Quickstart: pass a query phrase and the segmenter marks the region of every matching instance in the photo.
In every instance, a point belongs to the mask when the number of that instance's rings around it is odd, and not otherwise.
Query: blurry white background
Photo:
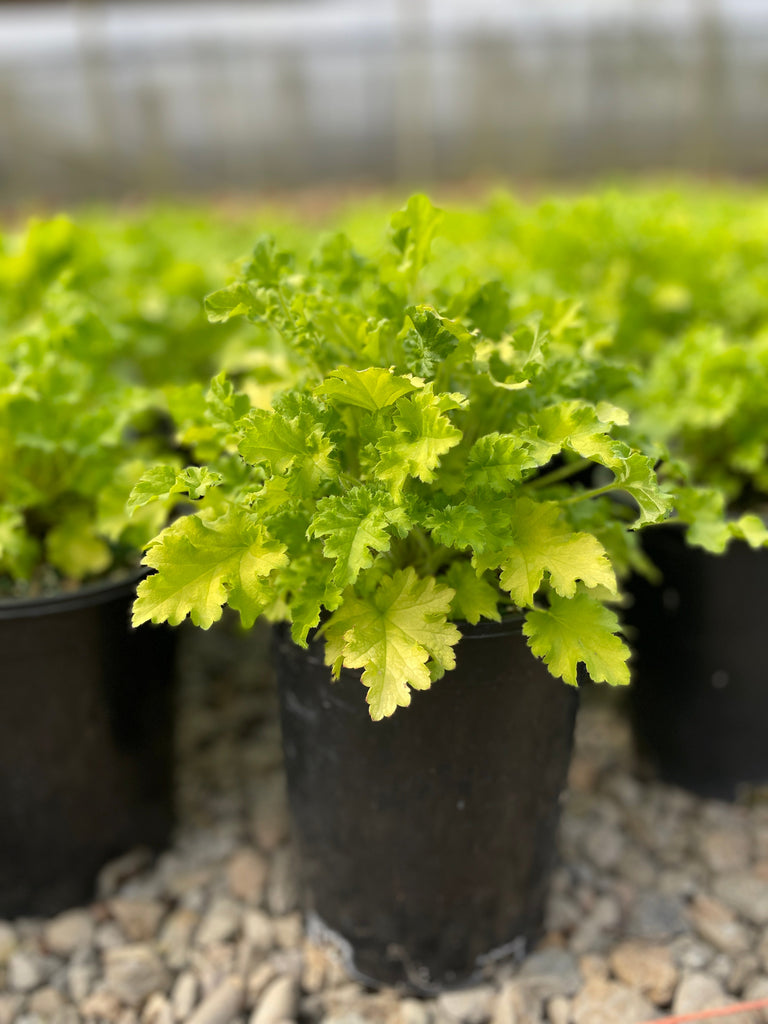
[[[561,177],[629,170],[669,170],[760,175],[768,171],[768,2],[761,0],[419,0],[315,0],[236,4],[99,2],[0,4],[0,203],[43,197],[56,201],[78,198],[283,187],[328,181],[413,183],[482,176]]]

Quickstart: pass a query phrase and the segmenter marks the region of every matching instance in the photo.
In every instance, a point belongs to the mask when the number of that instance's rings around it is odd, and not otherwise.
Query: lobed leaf
[[[630,682],[629,660],[630,650],[618,634],[620,627],[616,614],[597,600],[582,592],[571,598],[562,598],[552,594],[549,608],[528,610],[523,628],[533,654],[544,661],[551,673],[573,686],[578,685],[577,672],[579,663],[583,662],[593,682],[606,682],[610,685],[626,685]]]
[[[408,567],[382,579],[374,593],[365,597],[349,593],[342,607],[332,615],[325,629],[326,645],[326,662],[337,677],[342,666],[351,669],[363,668],[362,681],[366,687],[371,718],[376,721],[389,716],[400,706],[407,706],[411,700],[410,688],[428,689],[432,682],[428,661],[443,671],[455,666],[454,646],[460,638],[458,628],[447,620],[454,591],[431,578],[419,579],[413,568]]]

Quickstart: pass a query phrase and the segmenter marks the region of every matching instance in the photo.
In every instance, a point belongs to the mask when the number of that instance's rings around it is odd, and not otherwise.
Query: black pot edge
[[[115,581],[107,581],[85,584],[72,591],[45,595],[33,598],[0,598],[0,620],[8,620],[44,616],[74,611],[106,603],[133,592],[138,584],[147,574],[147,568],[138,568],[129,572],[125,577]]]
[[[444,978],[431,983],[423,979],[416,970],[405,982],[383,984],[381,980],[358,969],[355,963],[354,950],[350,941],[343,935],[329,926],[313,909],[304,914],[307,940],[316,944],[330,946],[336,953],[349,977],[370,989],[393,988],[402,994],[428,998],[433,998],[447,991],[461,991],[472,987],[482,981],[488,967],[503,961],[515,964],[520,963],[530,951],[528,941],[523,934],[499,947],[477,957],[472,971],[453,980]]]

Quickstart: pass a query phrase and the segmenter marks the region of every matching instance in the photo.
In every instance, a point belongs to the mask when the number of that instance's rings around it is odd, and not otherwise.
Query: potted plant
[[[663,460],[658,473],[677,494],[677,517],[643,533],[643,548],[658,571],[635,575],[629,587],[633,604],[626,614],[636,650],[635,685],[627,692],[639,745],[665,779],[707,795],[733,798],[742,787],[768,782],[768,751],[762,724],[768,712],[768,692],[763,684],[768,665],[762,634],[764,607],[759,598],[768,564],[764,518],[767,488],[768,311],[765,262],[765,203],[762,196],[689,187],[684,191],[623,191],[543,202],[532,208],[500,194],[481,213],[454,211],[448,229],[468,241],[461,251],[443,250],[454,270],[477,275],[492,262],[517,316],[531,308],[549,309],[559,343],[582,349],[585,339],[617,373],[603,395],[629,410],[633,422]]]
[[[768,755],[763,724],[768,713],[768,695],[764,683],[768,662],[764,638],[764,589],[768,560],[765,513],[768,490],[768,335],[763,331],[750,338],[729,338],[722,329],[702,325],[669,342],[651,361],[642,396],[628,396],[638,407],[638,421],[664,440],[674,458],[666,474],[698,482],[699,488],[679,488],[678,521],[646,532],[644,548],[660,574],[655,583],[637,577],[630,586],[633,603],[626,614],[637,635],[636,683],[630,696],[638,745],[666,779],[705,795],[733,799],[746,787],[768,782]]]
[[[156,467],[133,489],[134,508],[184,492],[201,503],[198,510],[166,527],[149,545],[144,562],[155,571],[139,585],[133,623],[191,621],[207,629],[229,604],[248,628],[261,615],[277,624],[275,646],[289,787],[313,921],[347,950],[349,965],[364,977],[427,991],[461,980],[494,957],[523,952],[540,931],[560,794],[568,763],[580,665],[597,683],[627,684],[629,653],[614,609],[618,575],[640,559],[633,530],[666,517],[673,503],[655,479],[652,459],[635,447],[624,411],[599,400],[601,365],[551,341],[542,322],[510,323],[501,292],[469,290],[446,314],[431,304],[442,283],[430,280],[429,253],[440,215],[422,195],[392,217],[388,248],[367,260],[336,235],[304,266],[266,240],[259,242],[242,278],[207,300],[215,320],[243,314],[254,321],[260,342],[278,346],[290,371],[271,408],[257,408],[223,376],[214,380],[202,420],[186,429],[206,450],[193,487],[172,467]],[[594,488],[584,473],[595,464],[609,471],[610,481]],[[631,497],[633,508],[609,500],[618,489]]]
[[[116,343],[111,329],[94,313],[80,291],[57,280],[35,298],[35,307],[0,336],[0,633],[4,664],[0,697],[0,917],[52,913],[90,898],[96,873],[106,860],[140,843],[156,848],[167,842],[172,821],[172,749],[171,688],[174,639],[169,630],[129,630],[129,609],[141,571],[138,552],[168,515],[161,503],[129,520],[124,503],[134,483],[160,456],[173,457],[146,429],[156,400],[148,390],[127,384],[110,369]]]

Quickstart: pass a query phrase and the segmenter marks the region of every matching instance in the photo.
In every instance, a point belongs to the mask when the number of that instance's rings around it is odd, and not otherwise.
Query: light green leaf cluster
[[[157,408],[151,392],[123,381],[108,368],[110,330],[83,301],[78,313],[77,296],[72,294],[64,310],[53,307],[23,330],[0,334],[0,506],[0,589],[14,593],[20,580],[33,590],[46,566],[63,579],[77,580],[100,575],[119,565],[136,565],[140,549],[165,520],[167,512],[160,504],[131,520],[124,506],[134,484],[152,466],[163,445],[150,435]]]
[[[251,229],[201,212],[155,209],[124,215],[83,212],[76,222],[66,216],[31,220],[19,231],[0,236],[0,593],[31,593],[138,564],[141,549],[166,521],[172,493],[201,497],[210,481],[191,470],[179,476],[168,421],[166,389],[205,380],[221,365],[240,328],[215,328],[207,322],[201,297],[225,274],[232,255],[245,248]],[[142,483],[132,517],[126,512],[126,499],[144,474],[154,472],[153,484]],[[156,465],[164,461],[173,479],[163,491]]]
[[[178,624],[189,614],[196,625],[208,628],[221,617],[223,605],[227,602],[240,613],[244,625],[250,626],[272,601],[268,581],[270,573],[286,563],[285,547],[268,537],[265,530],[251,517],[238,510],[231,510],[219,519],[208,521],[197,515],[183,517],[165,529],[156,542],[151,545],[145,558],[145,564],[158,571],[141,582],[134,608],[134,626],[149,620]]]
[[[440,216],[425,197],[415,197],[392,220],[385,250],[368,259],[338,234],[308,258],[262,238],[240,280],[207,300],[213,320],[245,318],[253,324],[256,345],[278,338],[294,381],[262,409],[219,380],[197,427],[219,455],[203,460],[210,475],[200,480],[201,510],[160,534],[146,556],[155,573],[142,584],[135,621],[178,621],[186,615],[207,627],[229,603],[248,625],[256,614],[290,622],[295,641],[304,645],[315,628],[325,641],[327,662],[335,671],[360,669],[373,719],[379,719],[410,703],[412,689],[426,689],[453,666],[459,619],[472,623],[513,613],[525,616],[532,650],[571,683],[581,662],[599,682],[626,683],[628,650],[619,636],[619,621],[603,602],[617,599],[617,573],[640,561],[629,535],[635,527],[667,517],[673,501],[655,479],[652,456],[637,445],[625,411],[613,401],[601,359],[561,340],[582,329],[572,308],[558,309],[553,333],[545,316],[513,322],[509,291],[491,281],[448,291],[443,280],[430,284],[431,256]],[[159,469],[136,488],[134,505],[182,491],[196,497],[176,470]],[[243,553],[255,551],[262,562],[243,566]],[[593,468],[605,475],[593,485]],[[623,493],[622,503],[605,496]]]

